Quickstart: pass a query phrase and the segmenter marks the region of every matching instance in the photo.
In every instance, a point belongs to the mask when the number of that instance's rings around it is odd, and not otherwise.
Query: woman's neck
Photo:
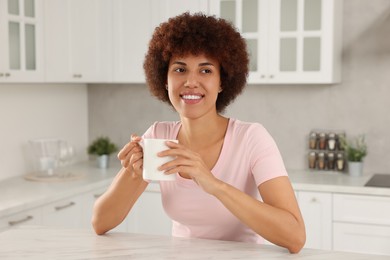
[[[196,149],[201,149],[219,141],[224,138],[226,131],[228,125],[229,119],[218,114],[214,116],[210,117],[204,117],[196,119],[181,118],[181,123],[182,125],[178,135],[179,142],[190,148]]]

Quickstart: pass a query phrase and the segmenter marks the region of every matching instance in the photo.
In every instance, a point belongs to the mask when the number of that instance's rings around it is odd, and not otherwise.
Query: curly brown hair
[[[144,61],[144,68],[147,82],[150,92],[160,100],[171,104],[166,90],[167,76],[169,63],[172,56],[184,56],[189,54],[196,55],[203,54],[208,57],[218,60],[220,64],[221,80],[221,87],[223,90],[218,96],[216,103],[216,108],[218,112],[222,112],[242,91],[246,83],[248,72],[248,66],[249,60],[245,41],[231,23],[223,19],[199,13],[194,14],[184,13],[170,19],[156,28],[149,44],[149,48]]]

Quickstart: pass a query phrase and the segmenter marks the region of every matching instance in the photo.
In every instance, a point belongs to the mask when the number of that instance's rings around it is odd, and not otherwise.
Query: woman
[[[191,15],[186,13],[169,20],[156,28],[145,59],[144,66],[148,85],[152,94],[172,106],[180,116],[180,122],[157,122],[146,131],[143,138],[156,138],[177,139],[179,143],[167,142],[169,149],[160,153],[159,156],[171,156],[177,158],[159,167],[167,174],[177,174],[176,181],[160,182],[163,205],[166,212],[173,220],[172,236],[216,239],[260,243],[264,238],[295,253],[300,251],[305,241],[305,232],[304,223],[280,154],[274,140],[259,123],[247,123],[231,118],[220,115],[227,106],[244,88],[248,71],[248,58],[245,42],[238,32],[225,20],[199,14]],[[123,147],[118,156],[123,166],[106,193],[99,198],[94,206],[93,225],[97,234],[103,234],[122,222],[149,183],[142,179],[143,153],[139,144],[141,137],[132,134],[130,142]]]

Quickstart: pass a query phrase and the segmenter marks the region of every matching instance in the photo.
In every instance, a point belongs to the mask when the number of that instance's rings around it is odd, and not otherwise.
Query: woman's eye
[[[186,70],[183,68],[177,68],[173,70],[176,72],[183,72]]]
[[[213,72],[209,69],[204,69],[200,72],[207,74]]]

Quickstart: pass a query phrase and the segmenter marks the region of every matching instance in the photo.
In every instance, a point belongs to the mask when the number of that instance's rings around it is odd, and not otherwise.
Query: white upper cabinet
[[[164,22],[165,21],[172,17],[176,16],[185,12],[188,12],[192,14],[197,12],[208,13],[209,11],[209,0],[195,0],[197,1],[191,0],[161,0],[163,1],[159,1],[160,7],[160,11],[162,15],[162,16],[159,17],[162,18]]]
[[[135,83],[140,83],[145,82],[145,78],[143,68],[143,62],[145,54],[147,50],[147,45],[152,33],[152,6],[155,1],[147,0],[139,1],[136,5],[133,1],[119,0],[112,1],[113,9],[113,44],[114,48],[113,53],[113,82],[124,83],[128,82]]]
[[[143,67],[144,58],[147,51],[149,42],[156,26],[165,21],[170,17],[180,14],[186,11],[193,13],[199,11],[208,12],[208,0],[202,0],[198,1],[190,0],[145,0],[137,2],[122,0],[112,0],[113,10],[113,44],[114,48],[113,63],[113,82],[120,83],[145,83],[145,77]]]
[[[247,41],[250,57],[250,73],[248,81],[251,84],[328,84],[340,82],[341,48],[341,22],[342,0],[212,0],[211,12],[232,22],[239,30]]]
[[[40,82],[44,81],[43,66],[42,41],[43,34],[42,31],[43,22],[42,17],[42,2],[39,0],[0,0],[0,82]]]
[[[45,32],[46,76],[46,82],[107,82],[112,80],[112,68],[111,64],[112,56],[111,31],[112,33],[111,6],[110,0],[45,0]]]

